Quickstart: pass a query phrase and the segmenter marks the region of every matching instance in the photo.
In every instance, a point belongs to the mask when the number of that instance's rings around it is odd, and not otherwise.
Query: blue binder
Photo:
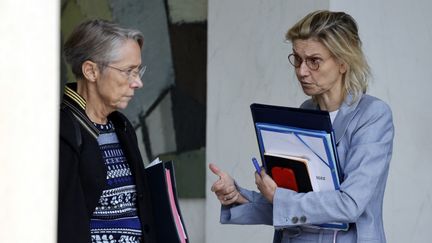
[[[266,172],[271,176],[271,166],[273,166],[275,158],[280,157],[281,161],[279,165],[283,164],[285,159],[288,168],[290,167],[289,163],[291,156],[305,158],[308,162],[309,173],[314,191],[321,191],[321,187],[327,190],[339,190],[341,179],[339,163],[331,120],[328,112],[324,111],[259,104],[254,103],[250,106],[251,110],[261,157]],[[341,223],[337,222],[317,225],[310,225],[310,227],[314,227],[338,230],[348,230],[349,223]],[[326,176],[323,181],[320,181],[321,175],[322,171]],[[304,178],[301,178],[298,182],[303,184]],[[304,172],[298,175],[304,176]],[[270,157],[274,161],[269,161]]]

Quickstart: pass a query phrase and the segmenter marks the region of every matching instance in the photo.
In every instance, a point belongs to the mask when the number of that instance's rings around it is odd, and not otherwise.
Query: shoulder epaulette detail
[[[82,126],[83,126],[96,140],[99,135],[99,131],[94,125],[85,113],[85,111],[86,101],[67,84],[65,87],[64,97],[62,102],[65,106],[69,108],[73,115]]]
[[[83,110],[85,110],[86,102],[82,97],[73,90],[66,85],[65,88],[65,95],[66,95],[76,102]]]

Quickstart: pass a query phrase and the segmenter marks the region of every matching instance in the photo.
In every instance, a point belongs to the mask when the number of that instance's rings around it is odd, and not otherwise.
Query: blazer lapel
[[[337,145],[345,134],[348,126],[350,122],[358,111],[357,107],[362,97],[358,100],[352,104],[351,103],[353,98],[352,95],[348,95],[346,99],[344,101],[339,109],[338,113],[333,123],[333,125],[335,136],[336,143]]]
[[[334,130],[335,135],[336,145],[340,142],[341,139],[344,135],[350,122],[358,111],[357,109],[356,109],[359,103],[363,96],[358,100],[352,104],[353,96],[349,94],[347,96],[339,109],[338,113],[332,125]],[[302,104],[300,108],[307,109],[320,110],[319,106],[312,101],[312,99],[309,99]]]

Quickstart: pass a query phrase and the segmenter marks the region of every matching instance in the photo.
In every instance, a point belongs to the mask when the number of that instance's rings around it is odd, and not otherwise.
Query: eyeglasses
[[[132,81],[137,79],[138,77],[141,81],[143,76],[146,70],[146,66],[141,66],[137,68],[133,68],[122,69],[109,65],[105,65],[105,66],[126,74],[128,78],[128,82],[132,82]]]
[[[317,71],[320,67],[320,63],[321,65],[325,60],[321,59],[323,58],[313,57],[307,57],[303,60],[299,55],[293,53],[289,55],[288,54],[288,59],[291,65],[292,64],[295,68],[299,68],[303,62],[305,62],[307,67],[311,70],[313,71]]]

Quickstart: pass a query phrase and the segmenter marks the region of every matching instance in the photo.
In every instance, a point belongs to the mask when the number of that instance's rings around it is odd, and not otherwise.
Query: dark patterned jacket
[[[60,113],[60,139],[58,217],[58,243],[80,243],[91,242],[90,229],[90,219],[106,186],[106,177],[107,171],[99,149],[97,138],[99,132],[87,116],[85,112],[85,100],[75,92],[77,83],[66,85]],[[143,236],[143,242],[149,243],[156,242],[154,225],[150,199],[148,195],[148,185],[142,159],[138,147],[135,131],[126,117],[119,112],[115,111],[107,117],[113,122],[119,140],[121,144],[135,180],[136,185],[138,213],[141,221]]]

